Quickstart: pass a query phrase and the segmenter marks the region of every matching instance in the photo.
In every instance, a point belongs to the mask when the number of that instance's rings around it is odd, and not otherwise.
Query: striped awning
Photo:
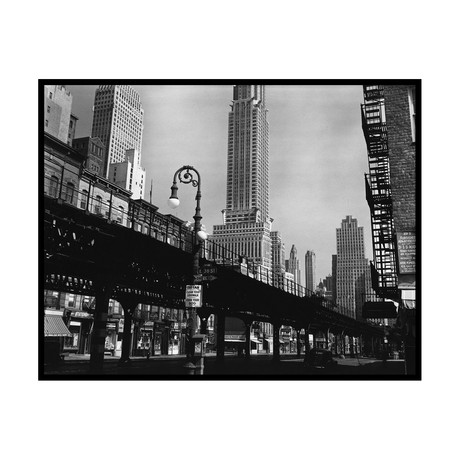
[[[45,315],[44,322],[44,333],[45,337],[71,337],[72,335],[63,320],[61,316],[55,316]]]

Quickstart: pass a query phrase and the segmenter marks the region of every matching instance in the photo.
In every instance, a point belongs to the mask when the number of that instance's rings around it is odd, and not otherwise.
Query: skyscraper
[[[226,206],[223,225],[214,225],[212,239],[217,243],[238,254],[246,256],[248,260],[268,269],[272,268],[271,243],[270,233],[272,220],[269,216],[269,128],[265,103],[265,89],[263,85],[236,85],[233,89],[233,100],[229,114],[228,131],[227,189]]]
[[[141,104],[139,95],[131,86],[123,85],[101,85],[96,91],[94,103],[94,111],[91,137],[99,137],[102,142],[106,147],[105,168],[102,175],[108,178],[110,164],[124,162],[127,150],[136,149],[141,155],[141,149],[143,129],[143,120],[144,112]]]
[[[337,291],[336,295],[340,313],[356,319],[363,303],[363,297],[366,287],[366,273],[369,269],[369,263],[365,256],[363,227],[358,227],[357,219],[353,219],[351,215],[342,220],[341,228],[336,229],[337,245],[337,272],[336,285]]]
[[[279,231],[273,231],[269,233],[271,237],[272,257],[272,269],[275,276],[274,279],[274,285],[278,287],[282,287],[285,273],[285,246],[282,239],[281,235]]]
[[[308,250],[305,256],[305,268],[306,284],[306,288],[311,291],[314,291],[316,287],[316,256],[314,251]]]
[[[294,275],[294,283],[299,285],[303,284],[301,282],[301,278],[300,263],[297,257],[297,250],[295,246],[296,245],[292,245],[289,258],[286,262],[286,271]]]

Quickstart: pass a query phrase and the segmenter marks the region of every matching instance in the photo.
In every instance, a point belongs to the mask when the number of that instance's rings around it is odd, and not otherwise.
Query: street
[[[313,379],[323,376],[362,376],[403,376],[405,371],[404,360],[390,360],[384,363],[380,360],[369,358],[354,358],[336,359],[337,365],[328,369],[306,367],[302,358],[293,355],[282,355],[279,363],[274,363],[272,355],[251,355],[250,360],[232,355],[226,355],[223,366],[217,362],[215,355],[209,355],[205,357],[204,377],[221,376],[245,377],[250,376],[288,376],[292,378],[297,376],[307,380],[310,375]],[[184,366],[185,362],[185,356],[159,356],[147,358],[132,358],[129,366],[120,367],[118,363],[119,359],[109,356],[105,356],[103,372],[90,374],[89,355],[73,355],[68,357],[57,367],[45,367],[43,375],[52,379],[61,377],[68,378],[92,375],[109,376],[147,376],[153,378],[157,377],[164,380],[169,375],[173,380],[179,376],[186,376]],[[187,376],[195,379],[202,376]]]

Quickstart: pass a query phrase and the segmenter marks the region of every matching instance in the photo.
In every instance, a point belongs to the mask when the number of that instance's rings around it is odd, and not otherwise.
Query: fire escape
[[[370,209],[374,258],[374,264],[371,263],[372,287],[380,298],[398,300],[396,264],[396,252],[394,225],[392,211],[388,140],[385,113],[384,86],[380,85],[364,86],[364,102],[361,106],[362,112],[362,126],[367,146],[368,153],[369,173],[365,175],[366,197]],[[383,304],[388,302],[377,302]]]

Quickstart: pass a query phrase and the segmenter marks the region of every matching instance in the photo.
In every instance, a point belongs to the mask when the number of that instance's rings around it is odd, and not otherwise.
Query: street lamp
[[[182,183],[187,184],[191,183],[193,187],[197,187],[196,200],[196,208],[194,218],[193,259],[193,275],[199,275],[200,271],[199,263],[202,241],[207,240],[207,234],[202,228],[201,222],[202,218],[200,205],[201,199],[201,180],[200,175],[196,169],[192,166],[183,166],[176,171],[173,178],[173,183],[171,187],[171,195],[168,201],[169,208],[176,209],[180,204],[177,194],[177,180]],[[196,331],[196,308],[191,308],[187,316],[186,337],[186,348],[187,362],[185,366],[192,372],[195,367],[193,363],[193,342],[192,338]],[[193,284],[199,284],[196,280]],[[194,178],[194,174],[196,174],[197,179]]]

